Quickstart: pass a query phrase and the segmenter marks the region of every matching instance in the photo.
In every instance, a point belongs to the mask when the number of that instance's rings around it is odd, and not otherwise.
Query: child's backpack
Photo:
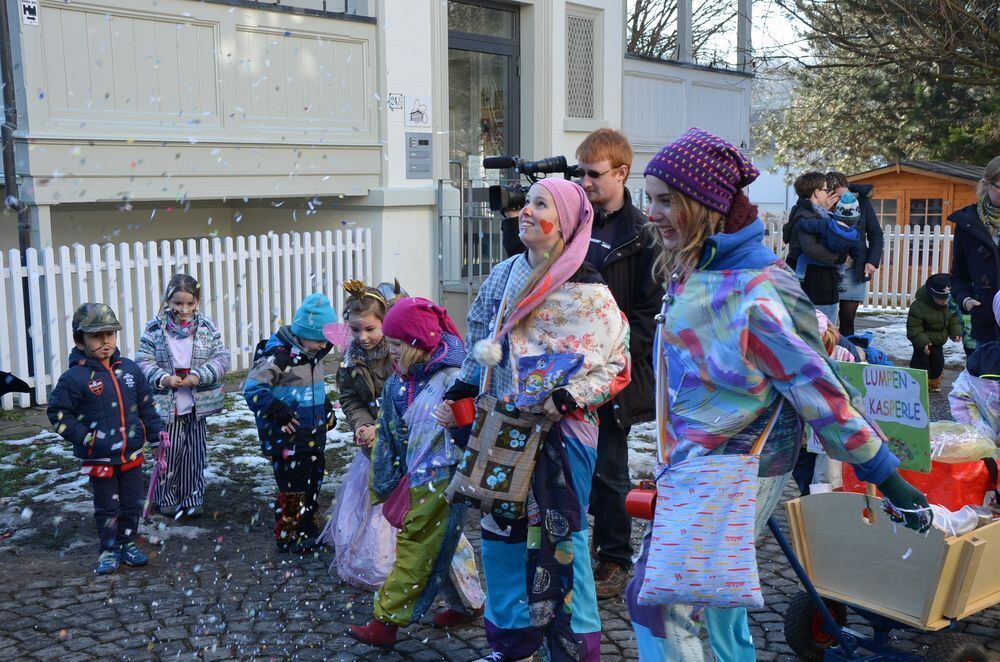
[[[256,345],[254,351],[252,364],[256,365],[259,360],[264,356],[266,346],[269,340],[269,337],[265,337],[260,340]]]

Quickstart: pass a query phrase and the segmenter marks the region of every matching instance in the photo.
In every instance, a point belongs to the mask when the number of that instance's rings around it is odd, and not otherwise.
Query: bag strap
[[[491,339],[495,339],[502,327],[507,305],[509,298],[510,275],[514,267],[513,261],[508,269],[504,287],[504,291],[498,312],[494,328],[491,335]],[[486,393],[490,384],[493,366],[487,366],[480,383],[480,393]]]
[[[750,450],[750,455],[759,455],[764,444],[773,430],[785,402],[784,397],[780,397],[777,405],[771,415],[764,429],[758,438],[754,443]]]

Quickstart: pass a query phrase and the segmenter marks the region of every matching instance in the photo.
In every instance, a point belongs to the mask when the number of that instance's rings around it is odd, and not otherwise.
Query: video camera
[[[487,169],[512,169],[523,175],[532,183],[538,182],[539,174],[562,173],[567,180],[573,177],[580,177],[582,173],[577,165],[568,165],[565,156],[556,156],[534,161],[526,161],[515,156],[495,156],[483,158],[483,167]],[[514,210],[523,207],[526,201],[526,196],[529,186],[518,184],[511,185],[493,185],[489,187],[489,204],[492,211]]]

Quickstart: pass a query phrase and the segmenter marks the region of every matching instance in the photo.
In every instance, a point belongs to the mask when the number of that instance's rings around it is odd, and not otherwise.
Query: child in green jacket
[[[961,340],[961,319],[948,305],[950,293],[950,275],[942,273],[930,275],[925,284],[917,292],[914,300],[909,309],[907,321],[907,336],[914,348],[910,367],[928,371],[928,384],[930,392],[940,392],[944,361],[943,346],[949,338],[955,341]]]

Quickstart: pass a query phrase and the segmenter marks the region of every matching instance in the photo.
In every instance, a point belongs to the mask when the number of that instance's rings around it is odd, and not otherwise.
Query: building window
[[[943,200],[938,198],[934,199],[911,199],[909,207],[909,224],[912,226],[921,226],[925,225],[938,228],[941,224],[943,216]]]
[[[598,56],[597,49],[598,15],[575,10],[567,15],[566,45],[566,81],[567,117],[587,119],[594,119],[598,117],[596,110],[598,103],[597,94]]]
[[[877,216],[882,226],[888,226],[890,227],[898,225],[898,204],[896,199],[873,199],[871,201]]]

